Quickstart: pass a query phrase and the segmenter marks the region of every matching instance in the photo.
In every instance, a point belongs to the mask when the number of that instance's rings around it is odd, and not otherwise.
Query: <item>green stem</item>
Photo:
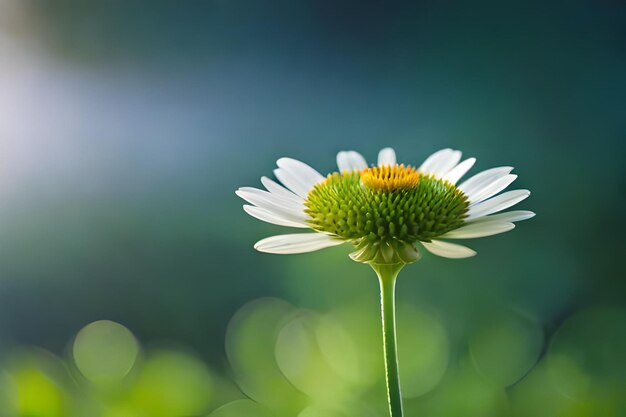
[[[387,390],[391,417],[403,417],[402,401],[398,366],[395,315],[395,286],[397,277],[404,264],[370,264],[377,274],[379,279],[381,294],[381,309],[383,337]]]

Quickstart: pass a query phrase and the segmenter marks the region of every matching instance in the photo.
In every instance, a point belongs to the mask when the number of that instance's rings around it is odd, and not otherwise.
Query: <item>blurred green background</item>
[[[378,315],[378,287],[372,271],[347,259],[349,248],[337,247],[317,253],[282,257],[254,252],[254,241],[286,230],[247,217],[233,191],[240,186],[257,186],[281,155],[301,159],[324,173],[334,170],[336,151],[356,149],[373,162],[380,147],[394,146],[401,162],[417,164],[437,149],[451,146],[479,159],[471,173],[498,165],[516,166],[516,188],[528,188],[534,194],[519,206],[538,215],[506,235],[468,242],[479,254],[475,258],[455,261],[429,256],[403,271],[398,285],[400,363],[408,416],[626,416],[626,335],[625,226],[622,217],[626,203],[626,7],[619,1],[490,2],[446,2],[192,1],[184,2],[3,0],[0,4],[0,402],[0,417],[127,417],[384,416],[386,412]]]

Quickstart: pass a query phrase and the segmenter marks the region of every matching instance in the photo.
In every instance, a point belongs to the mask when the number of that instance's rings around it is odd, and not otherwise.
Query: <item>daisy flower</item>
[[[362,155],[354,151],[342,151],[337,154],[338,171],[325,177],[307,164],[291,158],[280,158],[274,173],[281,185],[267,177],[260,178],[265,190],[242,186],[236,194],[251,204],[242,206],[247,213],[265,222],[289,227],[310,229],[314,232],[276,235],[257,242],[255,248],[262,252],[285,254],[309,252],[345,243],[352,243],[358,249],[350,255],[353,259],[362,262],[391,263],[411,263],[420,258],[419,247],[423,248],[436,255],[449,258],[464,258],[477,254],[474,250],[448,240],[479,238],[506,232],[514,228],[514,222],[534,217],[534,213],[529,211],[512,211],[500,213],[530,196],[529,190],[514,190],[499,194],[517,178],[508,165],[483,171],[458,184],[460,180],[474,165],[476,158],[468,158],[461,162],[461,151],[445,148],[431,155],[418,168],[397,163],[394,149],[386,148],[379,152],[377,166],[369,166]]]
[[[349,255],[353,260],[371,265],[378,276],[381,290],[381,308],[387,391],[391,417],[402,417],[403,413],[397,355],[395,316],[395,285],[398,274],[405,265],[419,260],[421,247],[436,255],[449,258],[465,258],[477,254],[472,249],[448,240],[480,238],[505,232],[514,228],[514,223],[535,216],[531,211],[511,211],[500,213],[530,196],[530,191],[521,189],[503,192],[517,177],[508,166],[485,170],[456,185],[475,163],[475,157],[461,161],[461,151],[445,148],[429,156],[418,168],[397,163],[395,151],[389,147],[379,151],[377,164],[370,166],[360,153],[353,151],[342,151],[337,154],[338,170],[325,177],[307,164],[291,158],[279,158],[274,174],[282,185],[266,177],[260,178],[265,190],[248,187],[239,188],[235,193],[251,204],[243,207],[247,213],[263,221],[282,226],[310,229],[307,233],[285,234],[265,238],[255,244],[257,250],[270,253],[287,254],[309,252],[346,243],[352,244],[356,250]]]

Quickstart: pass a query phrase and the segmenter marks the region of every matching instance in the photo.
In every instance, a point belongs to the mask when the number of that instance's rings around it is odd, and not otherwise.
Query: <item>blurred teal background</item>
[[[288,156],[303,160],[324,173],[334,170],[336,152],[355,148],[372,161],[381,147],[394,146],[401,162],[418,164],[433,151],[450,146],[479,159],[471,173],[494,166],[513,165],[519,177],[515,184],[533,193],[520,207],[538,215],[505,235],[468,242],[479,253],[474,259],[455,261],[428,256],[403,272],[398,285],[400,360],[408,416],[626,416],[626,283],[624,277],[626,182],[626,6],[616,1],[488,3],[416,2],[218,1],[160,2],[4,0],[0,5],[0,358],[0,416],[133,416],[213,416],[385,416],[377,284],[372,271],[347,259],[348,247],[286,257],[256,253],[251,246],[260,238],[286,231],[246,216],[233,190],[241,186],[259,186],[260,175],[270,175],[277,157]]]

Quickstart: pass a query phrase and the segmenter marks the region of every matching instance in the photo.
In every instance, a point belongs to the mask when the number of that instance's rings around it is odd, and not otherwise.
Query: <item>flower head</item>
[[[518,177],[511,173],[513,167],[498,167],[481,172],[456,185],[475,163],[475,158],[469,158],[461,162],[461,151],[444,149],[432,154],[418,168],[397,163],[394,149],[386,148],[380,151],[377,166],[368,166],[363,156],[353,151],[339,152],[337,156],[338,171],[324,177],[305,163],[289,158],[282,158],[277,161],[278,168],[273,172],[282,185],[266,177],[260,179],[267,190],[245,187],[238,189],[236,194],[253,205],[243,205],[247,213],[263,221],[284,226],[310,229],[315,232],[274,236],[258,241],[255,247],[259,251],[283,254],[309,252],[344,243],[351,243],[357,249],[350,255],[355,261],[380,264],[411,263],[420,258],[418,243],[433,254],[451,258],[462,258],[476,255],[472,249],[440,239],[463,239],[483,237],[505,232],[514,228],[513,222],[527,219],[535,215],[529,211],[513,211],[495,214],[516,204],[530,195],[529,190],[517,190],[500,193]]]

